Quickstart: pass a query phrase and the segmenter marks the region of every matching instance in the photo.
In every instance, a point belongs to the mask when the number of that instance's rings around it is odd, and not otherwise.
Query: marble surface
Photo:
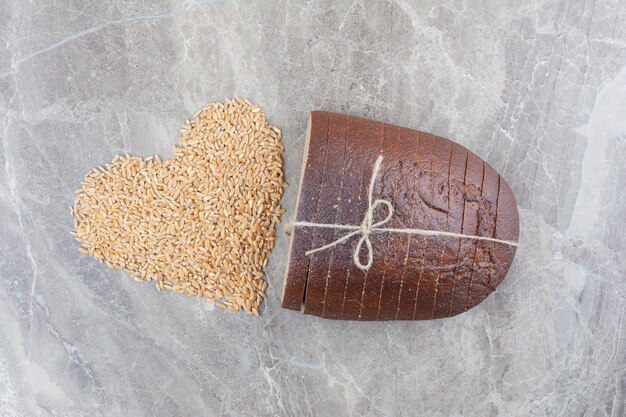
[[[506,1],[339,1],[82,1],[8,0],[0,4],[0,416],[417,416],[626,416],[626,105],[626,7],[622,0]],[[244,95],[262,106],[271,122],[283,128],[288,182],[297,184],[308,112],[320,108],[378,119],[447,136],[476,152],[504,175],[518,198],[521,218],[521,246],[509,275],[495,293],[475,309],[451,319],[423,322],[362,323],[328,321],[279,309],[287,245],[283,227],[267,270],[269,296],[260,319],[216,310],[210,302],[155,291],[152,285],[138,283],[78,252],[68,209],[84,172],[120,153],[169,156],[181,123],[207,101]],[[290,186],[283,201],[292,216],[297,188]]]

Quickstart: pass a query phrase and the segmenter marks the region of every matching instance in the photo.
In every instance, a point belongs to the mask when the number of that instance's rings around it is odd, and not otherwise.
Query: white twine
[[[383,159],[380,155],[375,163],[373,172],[368,191],[368,207],[363,220],[360,225],[352,225],[317,223],[303,221],[294,223],[294,226],[348,230],[352,231],[334,241],[320,247],[305,252],[306,256],[328,249],[343,243],[355,236],[360,235],[361,236],[354,250],[353,259],[356,266],[363,271],[367,271],[371,266],[373,262],[373,248],[369,235],[373,232],[381,232],[400,233],[430,237],[440,236],[487,241],[504,244],[515,247],[519,246],[517,242],[498,239],[487,237],[449,232],[419,229],[393,228],[387,228],[381,227],[389,221],[393,215],[394,210],[391,202],[381,199],[377,199],[372,202],[373,188]],[[373,218],[374,212],[381,204],[387,207],[387,216],[382,220],[374,223]],[[367,263],[363,264],[359,256],[364,243],[367,248]]]

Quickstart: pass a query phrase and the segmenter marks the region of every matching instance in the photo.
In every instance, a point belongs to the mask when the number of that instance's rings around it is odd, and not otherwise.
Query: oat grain
[[[274,245],[275,225],[284,211],[279,201],[285,186],[282,169],[282,146],[280,129],[269,125],[261,109],[246,99],[238,98],[209,104],[195,114],[194,119],[185,122],[172,159],[163,162],[158,155],[144,159],[128,155],[116,156],[111,163],[88,172],[76,194],[75,206],[71,208],[74,221],[76,239],[82,243],[80,253],[87,253],[113,268],[126,270],[137,281],[156,281],[156,290],[168,290],[216,301],[216,306],[257,315],[267,287],[262,270]]]

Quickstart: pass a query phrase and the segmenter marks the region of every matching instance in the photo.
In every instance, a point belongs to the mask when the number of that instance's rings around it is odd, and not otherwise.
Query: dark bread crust
[[[384,158],[373,189],[373,199],[386,199],[394,205],[394,215],[384,227],[434,230],[490,237],[510,241],[518,241],[519,221],[515,199],[504,179],[479,157],[456,143],[427,133],[346,115],[317,111],[311,113],[304,166],[297,205],[297,222],[360,225],[368,207],[368,189],[375,162],[380,154]],[[364,272],[354,264],[353,255],[359,237],[308,256],[304,252],[332,242],[349,231],[309,227],[295,227],[292,235],[282,306],[291,309],[327,318],[362,320],[404,320],[449,317],[465,311],[484,300],[503,279],[512,262],[516,247],[505,244],[452,237],[428,237],[388,232],[370,234],[374,258],[371,268]],[[383,206],[374,213],[374,221],[384,218],[387,210]],[[359,258],[365,261],[367,253],[364,247]]]

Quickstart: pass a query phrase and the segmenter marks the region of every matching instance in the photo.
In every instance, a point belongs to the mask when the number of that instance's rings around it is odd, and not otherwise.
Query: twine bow
[[[359,241],[355,247],[353,254],[353,260],[356,266],[363,271],[367,271],[373,263],[373,249],[370,237],[371,232],[387,232],[411,234],[425,236],[438,236],[462,238],[495,242],[512,246],[517,247],[519,243],[512,241],[502,240],[493,238],[449,232],[418,229],[402,229],[388,228],[380,227],[391,220],[394,211],[392,203],[383,199],[377,199],[372,201],[373,190],[376,179],[382,163],[383,157],[379,156],[375,163],[368,191],[368,207],[365,213],[363,220],[360,225],[353,225],[331,224],[307,222],[296,222],[293,226],[336,229],[343,230],[349,230],[350,232],[335,240],[323,246],[305,252],[306,256],[328,249],[343,243],[355,236],[360,235]],[[385,218],[374,223],[373,217],[376,209],[381,206],[386,206],[387,210],[387,214]],[[367,249],[367,261],[364,265],[360,259],[360,253],[364,243]]]

